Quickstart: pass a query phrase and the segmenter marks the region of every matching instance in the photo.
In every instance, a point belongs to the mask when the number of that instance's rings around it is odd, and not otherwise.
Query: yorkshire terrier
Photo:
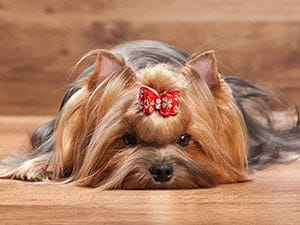
[[[234,183],[248,180],[249,169],[262,168],[274,162],[287,162],[298,156],[300,151],[299,111],[272,91],[241,79],[222,75],[218,71],[217,61],[213,50],[190,55],[167,44],[155,41],[142,40],[122,44],[110,50],[95,50],[86,54],[77,64],[91,56],[96,56],[96,62],[81,73],[67,91],[62,101],[58,115],[55,119],[37,129],[31,136],[31,150],[29,154],[0,161],[0,177],[34,181],[48,181],[60,183],[73,183],[80,186],[100,187],[102,189],[171,189],[204,188],[226,183]]]

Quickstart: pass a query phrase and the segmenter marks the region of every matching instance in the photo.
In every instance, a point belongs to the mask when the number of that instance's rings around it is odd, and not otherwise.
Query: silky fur
[[[178,74],[166,65],[161,64],[153,67],[145,68],[136,75],[127,67],[120,73],[116,73],[105,79],[94,90],[89,87],[91,81],[83,80],[81,90],[74,94],[62,111],[57,125],[56,152],[53,162],[53,172],[52,180],[63,180],[62,175],[64,171],[71,171],[71,175],[67,179],[86,186],[100,186],[106,189],[123,188],[184,188],[209,187],[220,183],[237,182],[245,179],[244,170],[246,159],[246,142],[244,126],[240,113],[234,103],[229,87],[220,79],[220,85],[214,98],[204,81],[194,77],[199,76],[187,66]],[[173,89],[179,89],[182,93],[180,111],[177,116],[164,118],[158,113],[147,116],[139,110],[139,106],[137,101],[138,89],[142,85],[147,85],[160,92]],[[165,184],[154,182],[148,170],[150,166],[158,162],[168,162],[174,169],[174,175],[171,181]],[[120,137],[126,133],[134,133],[141,141],[141,145],[132,147],[124,145]],[[184,149],[176,145],[176,139],[183,133],[189,133],[193,138],[191,145]],[[195,102],[195,97],[200,100]]]
[[[248,180],[247,171],[247,159],[249,146],[247,125],[230,87],[218,72],[216,59],[213,51],[193,55],[184,65],[177,67],[163,63],[147,66],[142,69],[136,70],[132,68],[122,59],[105,50],[99,50],[87,54],[84,58],[97,53],[96,64],[91,72],[77,81],[76,91],[65,100],[55,121],[50,127],[54,130],[52,136],[44,133],[40,138],[53,144],[44,151],[40,151],[24,159],[1,161],[0,166],[0,177],[33,180],[46,180],[58,183],[73,183],[80,186],[98,187],[102,189],[120,189],[195,188],[211,187],[218,184],[239,182]],[[160,92],[177,89],[181,91],[179,115],[164,117],[157,112],[147,116],[139,109],[138,98],[140,85],[146,85]],[[174,170],[172,178],[169,182],[155,182],[148,169],[156,163],[169,163]],[[135,146],[128,146],[123,143],[122,136],[127,133],[135,134],[139,143]],[[187,147],[180,147],[176,142],[182,133],[189,133],[193,138]],[[106,59],[107,65],[103,65]]]

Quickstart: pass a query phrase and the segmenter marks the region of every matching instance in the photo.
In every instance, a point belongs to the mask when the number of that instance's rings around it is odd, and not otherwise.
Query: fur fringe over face
[[[199,54],[189,55],[166,44],[154,41],[135,41],[118,46],[110,51],[102,50],[92,51],[82,59],[96,55],[96,62],[82,73],[67,92],[62,102],[59,114],[56,119],[40,127],[32,135],[32,151],[29,155],[17,157],[0,161],[0,177],[28,180],[46,180],[61,183],[72,183],[82,186],[98,187],[102,189],[162,189],[185,188],[203,188],[225,183],[233,183],[247,180],[248,168],[261,168],[272,162],[287,162],[299,154],[300,146],[299,116],[295,110],[271,91],[240,79],[220,75],[217,68],[217,62],[214,52],[210,51]],[[139,98],[140,89],[143,85],[161,94],[174,90],[180,90],[179,109],[177,115],[165,116],[161,115],[158,110],[148,115],[143,112]]]

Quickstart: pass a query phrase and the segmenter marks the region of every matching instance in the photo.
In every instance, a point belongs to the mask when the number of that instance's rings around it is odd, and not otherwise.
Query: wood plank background
[[[78,59],[89,50],[97,48],[109,48],[116,44],[135,39],[154,39],[168,42],[188,51],[192,52],[197,49],[216,49],[222,73],[243,77],[261,84],[274,87],[281,91],[290,99],[299,105],[300,99],[300,6],[299,0],[246,1],[232,0],[228,1],[206,0],[195,1],[191,0],[139,1],[135,0],[90,0],[82,1],[78,0],[66,1],[54,0],[50,1],[34,0],[0,0],[0,114],[19,114],[36,115],[40,114],[53,115],[57,110],[60,100],[67,86],[75,77],[68,78],[68,72]]]

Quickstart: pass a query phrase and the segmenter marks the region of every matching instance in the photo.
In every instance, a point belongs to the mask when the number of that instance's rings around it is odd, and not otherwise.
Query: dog
[[[272,163],[292,161],[300,154],[300,143],[299,114],[296,107],[281,98],[273,91],[242,79],[225,76],[219,73],[215,51],[198,52],[191,55],[168,44],[149,40],[138,40],[119,45],[109,50],[98,49],[87,53],[76,65],[88,58],[95,57],[96,61],[81,73],[67,91],[62,101],[59,112],[55,119],[37,129],[31,136],[31,153],[2,160],[0,164],[0,177],[32,181],[41,181],[67,184],[71,183],[80,186],[98,187],[102,189],[184,189],[213,187],[220,184],[241,182],[249,180],[249,173],[255,169],[261,169]]]

